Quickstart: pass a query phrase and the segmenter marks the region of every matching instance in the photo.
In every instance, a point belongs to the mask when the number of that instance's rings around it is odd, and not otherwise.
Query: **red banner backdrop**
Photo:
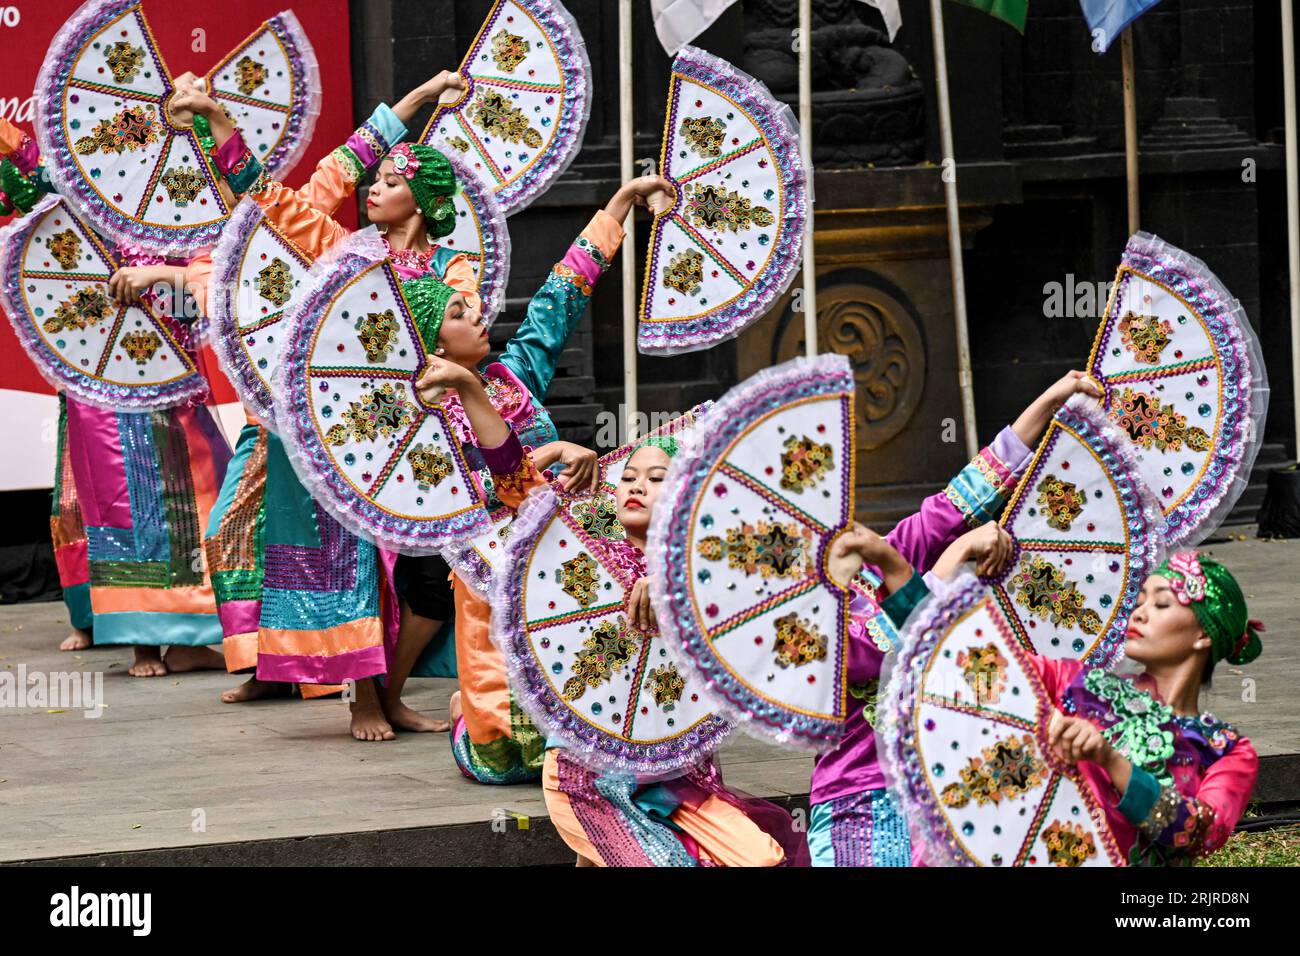
[[[293,186],[304,182],[317,160],[343,141],[353,130],[348,0],[312,0],[294,5],[290,0],[144,0],[144,8],[172,75],[189,70],[201,75],[266,19],[288,8],[294,11],[312,43],[321,68],[322,113],[303,161],[284,179]],[[0,457],[0,491],[52,485],[57,408],[52,390],[37,372],[19,344],[7,319],[0,320]],[[35,119],[32,93],[36,77],[52,38],[68,17],[81,6],[83,0],[0,0],[0,115],[31,133]],[[213,401],[219,405],[228,431],[244,421],[232,388],[219,371],[210,351],[203,358],[213,380]],[[355,208],[348,203],[338,215],[346,225],[356,225]]]

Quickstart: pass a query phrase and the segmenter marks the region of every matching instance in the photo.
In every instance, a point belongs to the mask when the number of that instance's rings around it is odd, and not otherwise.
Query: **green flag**
[[[1026,21],[1028,8],[1028,0],[957,0],[955,1],[976,8],[1005,21],[1023,34]]]

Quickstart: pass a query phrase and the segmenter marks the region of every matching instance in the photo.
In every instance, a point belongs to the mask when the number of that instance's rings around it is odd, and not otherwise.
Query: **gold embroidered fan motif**
[[[253,282],[259,295],[281,308],[288,302],[291,296],[291,286],[292,274],[287,263],[275,256],[269,264],[258,272]]]
[[[827,652],[827,642],[825,636],[821,635],[814,624],[805,619],[800,619],[796,613],[792,613],[776,619],[776,636],[774,649],[776,654],[776,663],[783,668],[792,666],[797,667],[824,659]]]
[[[665,286],[687,295],[697,295],[701,290],[703,279],[703,256],[698,250],[688,249],[673,256],[664,273],[663,280]]]
[[[349,407],[342,415],[343,423],[332,426],[325,435],[325,442],[330,445],[341,445],[348,441],[372,441],[381,436],[385,438],[391,437],[396,431],[410,425],[413,420],[413,407],[391,382],[385,384],[367,395],[359,402],[351,402]]]
[[[598,565],[594,559],[585,552],[581,552],[574,558],[563,563],[558,574],[562,590],[571,596],[584,608],[595,602],[597,590]]]
[[[960,782],[950,784],[942,790],[941,798],[945,806],[956,809],[964,808],[973,798],[980,807],[990,802],[998,804],[1003,800],[1016,798],[1041,785],[1046,775],[1046,767],[1038,757],[1032,734],[1025,734],[1018,739],[1014,734],[981,750],[982,756],[969,757],[969,766],[960,771]]]
[[[522,36],[512,34],[503,27],[492,38],[491,44],[493,60],[498,68],[506,73],[512,73],[524,60],[527,56],[529,51],[528,44]]]
[[[713,117],[685,117],[679,127],[680,133],[694,151],[707,158],[717,158],[721,153],[721,147],[725,134],[724,124]]]
[[[638,645],[630,632],[625,620],[621,616],[616,623],[608,620],[601,622],[587,638],[577,652],[573,667],[574,676],[566,681],[562,692],[565,700],[574,701],[580,699],[588,688],[595,688],[608,681],[614,672],[627,664]]]
[[[75,146],[77,152],[84,155],[92,154],[98,151],[118,153],[131,152],[152,144],[157,141],[159,130],[157,120],[143,107],[130,107],[115,114],[112,118],[100,121],[95,127],[91,135],[78,139]]]
[[[468,111],[469,118],[476,121],[485,131],[511,143],[522,143],[532,148],[540,147],[543,141],[540,133],[530,125],[522,110],[511,105],[502,94],[494,90],[482,91]]]
[[[122,337],[121,344],[130,358],[140,365],[145,365],[156,353],[163,344],[160,336],[152,330],[135,330]]]
[[[717,536],[708,536],[698,541],[697,548],[700,555],[708,560],[719,561],[725,557],[730,568],[743,571],[747,575],[760,574],[763,578],[800,576],[805,572],[812,545],[812,532],[793,523],[787,524],[760,521],[754,524],[744,523],[727,531],[725,540]]]
[[[1054,865],[1064,867],[1078,867],[1097,854],[1097,850],[1093,835],[1085,830],[1081,824],[1072,824],[1055,820],[1039,835],[1047,849],[1048,858]]]
[[[1151,315],[1141,315],[1131,312],[1124,315],[1118,326],[1123,344],[1133,353],[1137,361],[1155,365],[1159,360],[1163,349],[1168,345],[1172,331],[1172,325],[1167,321]]]
[[[462,137],[456,136],[448,138],[447,143],[461,152],[468,152],[470,146],[469,142]]]
[[[237,86],[244,95],[251,96],[266,79],[268,75],[266,67],[245,54],[236,64],[235,69]]]
[[[626,533],[617,519],[615,506],[611,498],[606,495],[602,495],[595,498],[580,500],[571,507],[571,514],[579,521],[584,532],[594,537],[611,540],[622,540]]]
[[[1099,634],[1102,623],[1098,613],[1084,606],[1084,597],[1074,582],[1067,581],[1062,571],[1042,558],[1034,557],[1020,569],[1012,579],[1016,601],[1037,617],[1059,626],[1078,627],[1088,634]]]
[[[751,201],[734,190],[729,191],[716,184],[699,185],[690,182],[685,186],[686,198],[686,216],[698,227],[735,232],[747,231],[751,226],[764,227],[772,225],[774,221],[773,213],[765,207],[751,205]]]
[[[131,83],[140,72],[143,66],[145,55],[143,48],[134,46],[126,41],[120,41],[110,45],[106,54],[106,59],[112,73],[115,82],[123,84]]]
[[[665,712],[673,711],[677,702],[682,699],[685,683],[674,664],[669,663],[651,670],[643,687],[652,694],[656,704]]]
[[[406,457],[411,466],[414,477],[420,488],[437,487],[441,481],[452,474],[453,468],[451,458],[435,446],[418,443],[408,451]]]
[[[1082,511],[1085,503],[1085,497],[1073,483],[1061,479],[1049,473],[1037,486],[1039,507],[1046,512],[1048,525],[1062,531],[1069,531],[1074,520],[1078,518]]]
[[[81,245],[81,239],[72,229],[52,235],[47,244],[48,250],[64,270],[70,271],[76,267],[79,257]]]
[[[782,473],[780,484],[782,489],[799,493],[816,485],[833,468],[833,452],[831,444],[821,444],[806,436],[799,438],[791,436],[784,443],[784,450],[781,457]]]
[[[359,318],[355,324],[359,341],[366,353],[367,360],[372,363],[377,363],[385,360],[396,344],[398,327],[396,315],[391,308],[381,313],[369,313]]]
[[[54,334],[64,331],[80,330],[99,323],[109,316],[113,310],[106,293],[101,287],[90,287],[79,290],[57,307],[54,317],[47,320],[42,326],[47,333]]]
[[[1208,451],[1211,446],[1210,434],[1198,427],[1188,427],[1186,417],[1152,395],[1126,387],[1118,395],[1108,414],[1111,419],[1129,434],[1133,441],[1145,449],[1155,449],[1161,452],[1181,450],[1184,443],[1191,449],[1197,451]]]
[[[162,185],[175,205],[179,207],[185,207],[194,200],[204,185],[204,181],[197,171],[183,167],[176,167],[166,171],[162,178]]]
[[[1005,690],[1008,664],[996,645],[991,643],[981,647],[971,647],[959,652],[956,659],[957,666],[961,668],[965,682],[975,691],[977,703],[983,705],[997,704]]]

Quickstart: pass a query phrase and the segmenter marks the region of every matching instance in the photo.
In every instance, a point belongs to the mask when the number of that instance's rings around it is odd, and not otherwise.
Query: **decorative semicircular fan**
[[[313,259],[263,216],[262,209],[246,197],[233,214],[213,255],[212,344],[220,363],[246,407],[268,427],[275,429],[275,404],[271,386],[284,341],[285,322],[308,285]],[[449,236],[431,242],[433,248],[465,253],[478,277],[485,319],[490,325],[504,299],[510,268],[510,240],[504,216],[490,191],[475,179],[455,157],[448,157],[463,189],[453,198],[457,226]]]
[[[478,484],[441,406],[426,406],[413,385],[427,364],[427,353],[401,289],[401,281],[391,261],[376,257],[345,252],[318,274],[287,322],[287,340],[273,386],[285,399],[276,405],[276,422],[294,467],[306,487],[348,530],[389,549],[416,554],[441,551],[488,528],[489,516]]]
[[[1136,233],[1126,247],[1108,307],[1094,344],[1088,370],[1105,387],[1108,417],[1133,441],[1143,478],[1158,494],[1165,517],[1164,532],[1170,547],[1191,547],[1214,529],[1245,490],[1256,454],[1269,395],[1260,344],[1241,305],[1201,260],[1147,233]]]
[[[712,407],[686,449],[674,458],[652,520],[648,551],[651,585],[662,634],[687,674],[699,681],[724,715],[750,733],[799,746],[825,750],[839,742],[847,712],[847,648],[852,592],[830,578],[826,566],[832,541],[854,523],[854,381],[847,357],[827,354],[814,359],[796,359],[759,373],[737,386]]]
[[[218,187],[218,179],[193,129],[178,124],[167,109],[175,87],[138,0],[89,0],[73,15],[55,37],[37,80],[35,130],[51,177],[58,191],[82,208],[96,230],[115,241],[136,244],[158,255],[187,255],[216,242],[230,211]],[[307,146],[318,114],[319,75],[314,54],[293,13],[283,13],[265,23],[207,76],[209,87],[244,131],[247,142],[272,171],[283,174]]]
[[[551,489],[535,490],[521,506],[506,545],[506,558],[494,581],[493,638],[505,655],[512,685],[524,709],[544,731],[561,739],[578,760],[595,769],[630,772],[649,777],[665,776],[700,762],[724,740],[731,727],[715,713],[697,677],[679,670],[660,635],[637,630],[627,621],[626,600],[639,571],[640,552],[622,539],[589,535],[582,523]]]
[[[1052,705],[1025,648],[990,590],[967,573],[923,602],[910,619],[880,701],[880,751],[892,791],[898,795],[914,841],[928,865],[1039,866],[1121,866],[1126,864],[1089,785],[1069,765],[1059,762],[1046,743]]]
[[[1008,627],[1033,654],[1086,660],[1097,666],[1106,667],[1122,652],[1129,617],[1145,578],[1157,568],[1163,552],[1159,506],[1143,480],[1128,440],[1106,421],[1095,401],[1076,395],[1057,412],[999,522],[1015,540],[1015,553],[1005,572],[988,583]]]
[[[789,286],[800,267],[805,221],[812,213],[811,183],[801,158],[798,126],[789,108],[775,99],[765,85],[730,64],[688,45],[675,58],[670,84],[660,172],[676,187],[674,206],[655,219],[650,235],[638,333],[638,348],[644,354],[666,354],[707,348],[735,336],[765,313]]]
[[[513,214],[549,188],[575,158],[581,146],[591,107],[591,68],[584,41],[571,15],[558,0],[496,0],[458,70],[468,88],[457,101],[437,107],[420,140],[450,155],[458,155],[493,193],[506,215]]]
[[[0,304],[11,320],[18,338],[43,377],[54,387],[81,401],[112,409],[143,411],[173,406],[207,394],[207,383],[182,343],[185,333],[147,304],[119,303],[110,295],[108,281],[121,264],[95,233],[56,196],[47,196],[26,216],[0,230]]]

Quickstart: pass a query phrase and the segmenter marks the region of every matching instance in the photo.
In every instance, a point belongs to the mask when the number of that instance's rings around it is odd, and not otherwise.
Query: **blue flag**
[[[1095,47],[1099,53],[1104,53],[1127,26],[1149,9],[1157,4],[1160,0],[1079,0],[1083,14],[1087,20],[1095,41]]]

